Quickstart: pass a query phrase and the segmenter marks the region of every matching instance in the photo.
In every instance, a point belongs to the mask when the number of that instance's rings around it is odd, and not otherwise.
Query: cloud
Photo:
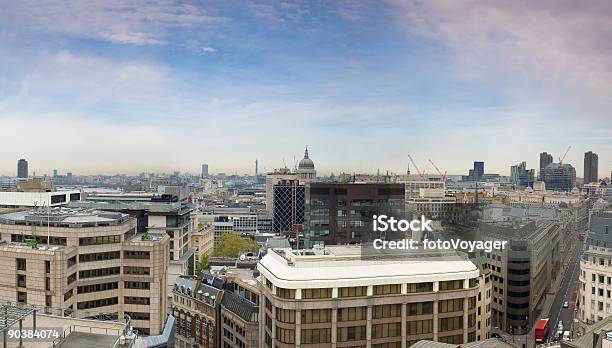
[[[78,55],[64,50],[56,53],[44,55],[33,61],[20,81],[23,91],[21,97],[26,98],[30,97],[37,98],[44,96],[58,96],[72,100],[74,104],[81,103],[112,102],[117,103],[162,102],[166,99],[164,91],[170,87],[170,69],[158,65],[131,61],[125,62],[87,55]]]
[[[440,43],[448,50],[458,77],[468,80],[492,82],[514,97],[534,102],[550,101],[557,104],[573,102],[589,112],[605,110],[611,106],[612,84],[612,35],[612,3],[605,0],[582,2],[549,0],[539,1],[488,1],[484,0],[456,1],[411,1],[392,1],[402,9],[401,24],[411,33]]]
[[[228,18],[208,13],[207,9],[194,6],[183,1],[169,0],[154,1],[140,0],[128,2],[117,0],[66,1],[54,0],[39,1],[29,0],[22,1],[3,1],[3,10],[0,14],[0,18],[6,29],[21,28],[36,34],[53,34],[64,35],[69,37],[91,39],[121,44],[140,45],[155,45],[164,44],[174,39],[171,31],[177,29],[196,30],[210,28],[227,22]]]

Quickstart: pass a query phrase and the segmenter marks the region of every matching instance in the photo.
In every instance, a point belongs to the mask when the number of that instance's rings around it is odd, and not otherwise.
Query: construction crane
[[[562,165],[565,158],[571,148],[571,146],[568,146],[568,147],[565,152],[563,156],[563,157],[560,158],[559,163],[560,167]]]
[[[421,178],[426,180],[427,178],[425,172],[421,172],[420,170],[411,156],[412,155],[408,155],[409,158],[412,164],[417,172]]]
[[[441,177],[442,181],[445,182],[447,177],[447,173],[446,170],[443,174],[441,171],[434,163],[431,159],[427,160],[429,161]]]

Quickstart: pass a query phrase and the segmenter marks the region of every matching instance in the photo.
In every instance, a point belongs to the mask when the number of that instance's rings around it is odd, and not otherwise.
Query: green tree
[[[234,233],[226,233],[220,237],[219,243],[212,256],[229,257],[238,257],[240,254],[248,252],[257,252],[260,248],[259,244],[253,240],[243,238],[239,235]]]
[[[202,271],[208,268],[209,255],[202,255],[196,267],[196,270],[195,275],[199,276]]]

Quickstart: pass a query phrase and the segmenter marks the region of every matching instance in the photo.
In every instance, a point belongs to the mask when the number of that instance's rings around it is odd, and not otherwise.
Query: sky
[[[599,177],[609,176],[612,160],[612,1],[580,1],[558,0],[526,1],[444,0],[418,1],[383,0],[377,1],[236,1],[112,0],[68,1],[0,0],[0,175],[15,175],[17,159],[28,158],[31,173],[50,173],[101,174],[180,171],[198,173],[203,162],[209,164],[210,172],[253,173],[256,158],[261,172],[292,165],[302,157],[306,144],[319,173],[406,171],[410,153],[422,170],[435,173],[428,159],[450,174],[466,174],[475,159],[485,161],[485,172],[508,175],[511,165],[527,160],[528,169],[538,167],[539,152],[548,151],[557,159],[572,145],[564,162],[573,164],[582,177],[584,151],[599,153]]]

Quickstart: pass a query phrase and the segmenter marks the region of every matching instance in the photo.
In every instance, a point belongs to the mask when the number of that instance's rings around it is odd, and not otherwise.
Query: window
[[[295,310],[276,308],[276,319],[283,323],[287,323],[291,324],[295,323]]]
[[[302,289],[302,299],[318,299],[331,298],[332,293],[332,289],[330,288],[324,288],[320,289],[319,288],[315,289]]]
[[[276,295],[281,298],[288,299],[295,299],[295,289],[286,289],[277,287],[276,290]]]
[[[412,316],[417,315],[432,314],[433,312],[433,302],[429,302],[411,303],[407,304],[407,314]]]
[[[331,322],[331,309],[309,309],[301,311],[301,324],[322,323],[326,323]]]
[[[126,259],[150,259],[150,252],[146,251],[131,251],[127,250],[123,252],[125,260]]]
[[[372,326],[372,334],[373,338],[381,338],[390,337],[401,336],[401,323],[391,323],[377,324]]]
[[[105,236],[91,237],[79,238],[79,246],[99,245],[116,243],[120,243],[121,241],[121,235],[112,235],[110,236]]]
[[[442,313],[461,311],[463,311],[463,301],[465,301],[461,298],[459,299],[443,300],[439,302],[439,312]]]
[[[381,295],[396,294],[400,294],[401,292],[401,285],[399,284],[389,284],[385,285],[375,285],[374,288],[374,295]]]
[[[376,319],[395,317],[401,317],[401,304],[391,304],[387,305],[377,305],[373,307],[373,318]]]
[[[114,251],[112,252],[91,253],[89,254],[80,254],[79,257],[79,262],[83,262],[82,263],[86,262],[103,261],[108,260],[119,259],[120,257],[120,252],[118,251]]]
[[[407,292],[410,293],[431,292],[433,291],[433,282],[429,282],[425,283],[413,283],[407,284]]]
[[[366,326],[355,326],[351,327],[342,327],[337,329],[337,341],[342,342],[362,340],[366,340]]]
[[[439,289],[440,291],[444,291],[462,289],[463,287],[463,280],[453,280],[451,281],[443,281],[439,282]]]
[[[124,288],[129,289],[148,289],[150,288],[150,284],[147,282],[135,282],[127,281],[125,282],[124,283]]]
[[[440,332],[456,330],[463,329],[463,316],[456,316],[458,317],[444,318],[439,319],[439,330]]]
[[[416,335],[432,333],[433,331],[433,321],[432,319],[428,319],[426,320],[408,321],[407,324],[407,335]]]
[[[278,340],[283,343],[290,344],[294,344],[295,342],[295,330],[291,329],[285,329],[280,327],[276,327],[276,335]]]
[[[338,322],[350,321],[367,320],[367,307],[356,307],[342,308],[338,308]]]
[[[17,302],[19,303],[23,303],[23,304],[27,303],[27,293],[25,292],[17,292]]]
[[[78,302],[77,308],[80,309],[87,309],[101,307],[109,306],[118,304],[118,299],[117,297],[113,297],[111,298],[107,298],[95,300],[90,301]]]
[[[339,297],[343,298],[348,297],[362,297],[367,296],[367,287],[365,286],[362,286],[358,287],[343,287],[339,288]]]
[[[135,275],[150,275],[150,268],[148,267],[140,267],[124,266],[124,274]]]
[[[463,334],[457,334],[459,335],[455,335],[440,337],[439,336],[438,341],[443,343],[454,344],[458,345],[463,343]]]
[[[120,267],[111,267],[109,268],[105,268],[95,269],[89,270],[79,271],[79,279],[88,278],[99,277],[115,275],[120,274]]]
[[[16,277],[16,282],[18,287],[22,287],[25,288],[26,286],[26,277],[27,276],[18,274]]]
[[[112,282],[108,283],[94,284],[92,285],[78,286],[77,291],[77,293],[81,294],[82,293],[87,293],[103,291],[118,289],[118,282]]]
[[[16,267],[18,271],[26,271],[26,259],[18,258],[16,260]]]
[[[146,297],[134,297],[126,296],[124,299],[124,304],[144,305],[149,305],[150,303],[150,298]]]

